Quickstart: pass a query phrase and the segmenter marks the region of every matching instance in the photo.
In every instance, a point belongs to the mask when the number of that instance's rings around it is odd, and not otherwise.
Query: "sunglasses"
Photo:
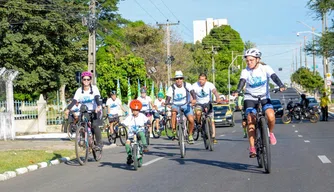
[[[175,78],[175,80],[183,80],[183,78]]]
[[[83,81],[90,81],[91,79],[84,78],[84,79],[81,80]]]

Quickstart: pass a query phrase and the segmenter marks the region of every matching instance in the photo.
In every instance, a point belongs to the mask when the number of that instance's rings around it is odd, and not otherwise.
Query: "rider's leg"
[[[141,143],[142,142],[143,146],[144,150],[143,148],[143,152],[148,152],[147,144],[145,134],[143,131],[140,131],[138,134],[140,138]]]
[[[268,124],[270,135],[270,142],[273,146],[274,145],[278,142],[277,141],[273,132],[273,131],[275,124],[275,114],[273,109],[271,108],[267,108],[265,111],[267,119],[268,119]]]
[[[202,113],[202,110],[198,110],[196,106],[195,111],[196,117],[196,121],[199,125],[201,122],[200,121]]]
[[[255,128],[256,118],[255,114],[251,113],[249,113],[247,117],[248,131],[248,135],[250,147],[250,157],[252,158],[256,157],[255,142]]]
[[[127,155],[127,163],[129,166],[132,162],[133,163],[131,152],[130,140],[127,140],[125,144],[125,147]]]
[[[150,136],[152,139],[153,137],[152,130],[152,126],[151,125],[147,128],[149,128]],[[151,113],[148,118],[150,121],[151,122],[152,122],[152,118],[153,116]]]
[[[242,126],[244,134],[244,138],[247,138],[247,119],[245,119],[243,118],[242,122]]]
[[[100,112],[96,113],[94,113],[92,119],[91,118],[92,122],[92,127],[94,130],[94,132],[97,144],[97,147],[101,149],[103,147],[101,131],[99,126],[103,125],[102,124],[102,113]]]
[[[160,123],[159,125],[160,119],[158,118],[155,119],[156,126],[156,130],[155,131],[161,130],[160,129]]]

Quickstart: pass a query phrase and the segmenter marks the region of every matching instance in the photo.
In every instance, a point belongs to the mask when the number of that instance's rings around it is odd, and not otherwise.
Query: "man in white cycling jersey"
[[[146,115],[150,121],[151,123],[152,121],[152,112],[146,112],[154,107],[153,106],[153,105],[151,97],[147,96],[147,91],[146,87],[142,87],[140,90],[141,95],[137,98],[142,104],[142,110],[141,108],[140,112]],[[153,138],[152,130],[152,126],[149,126],[150,138]]]
[[[205,73],[201,73],[199,76],[198,81],[192,85],[195,92],[196,93],[197,101],[195,109],[196,121],[199,124],[201,124],[200,119],[201,119],[202,111],[206,111],[212,119],[212,139],[215,144],[218,142],[215,138],[216,129],[215,128],[215,124],[213,120],[212,105],[212,94],[214,94],[216,99],[216,102],[219,103],[221,102],[220,98],[215,86],[210,82],[207,81],[207,77]]]
[[[268,120],[268,125],[270,134],[270,143],[274,146],[277,142],[273,132],[274,127],[275,123],[275,114],[271,103],[269,89],[269,77],[280,87],[280,91],[284,91],[285,89],[284,85],[275,73],[271,67],[261,62],[260,61],[262,53],[256,48],[252,48],[245,51],[244,57],[246,60],[247,68],[242,70],[241,77],[238,85],[237,92],[232,95],[237,96],[238,95],[246,83],[246,88],[244,96],[244,107],[247,118],[248,130],[249,141],[250,147],[249,157],[252,158],[256,157],[256,151],[254,143],[255,134],[256,112],[256,107],[258,103],[257,98],[253,98],[250,94],[255,95],[266,95],[261,98],[261,103],[266,116]]]

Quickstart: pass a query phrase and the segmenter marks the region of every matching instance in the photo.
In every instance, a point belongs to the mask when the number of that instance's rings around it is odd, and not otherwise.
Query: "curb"
[[[20,175],[40,169],[52,166],[58,165],[65,162],[70,161],[70,158],[68,157],[63,157],[61,158],[60,158],[46,162],[42,162],[32,165],[26,166],[28,167],[23,167],[15,169],[15,171],[7,171],[1,174],[0,175],[0,182],[3,181],[13,178],[19,175]],[[113,144],[111,145],[106,145],[102,148],[107,149],[118,147],[116,146],[118,145]]]

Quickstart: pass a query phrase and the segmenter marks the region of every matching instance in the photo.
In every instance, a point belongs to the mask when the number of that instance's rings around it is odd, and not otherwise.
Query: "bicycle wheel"
[[[102,155],[102,149],[98,151],[94,149],[94,146],[98,145],[97,144],[95,137],[94,140],[94,145],[92,151],[94,159],[98,162],[100,159],[101,161]]]
[[[205,130],[207,137],[207,145],[209,150],[212,151],[213,151],[213,147],[212,134],[212,127],[211,120],[208,116],[208,118],[206,118],[205,123]]]
[[[88,144],[86,141],[87,133],[85,132],[85,128],[82,126],[78,127],[77,127],[75,139],[75,146],[76,156],[78,161],[80,165],[84,165],[87,161],[88,159],[88,155],[89,149]]]
[[[145,127],[145,132],[146,142],[148,146],[150,143],[150,135],[148,127]]]
[[[173,135],[174,137],[173,132],[171,125],[171,120],[169,119],[167,119],[165,125],[165,132],[168,139],[173,139]]]
[[[138,145],[138,149],[140,154],[140,157],[138,159],[138,167],[142,167],[143,159],[142,146],[140,145]]]
[[[121,144],[122,144],[124,147],[127,139],[128,139],[128,135],[126,127],[123,125],[119,125],[118,128],[118,135],[120,139]]]
[[[178,127],[178,132],[179,144],[180,148],[181,158],[184,158],[185,156],[185,140],[183,132],[184,128],[183,129],[183,124],[179,124]]]
[[[195,123],[193,131],[193,137],[194,141],[197,141],[199,137],[200,132],[199,131],[197,123]]]
[[[159,129],[158,131],[156,125],[156,120],[154,119],[152,123],[152,133],[154,138],[159,138],[161,134]]]
[[[138,150],[137,152],[138,149],[137,144],[134,144],[132,150],[132,156],[134,164],[134,169],[137,170],[138,170],[139,165],[138,162],[138,156],[137,158]]]
[[[282,117],[282,122],[285,124],[289,124],[290,123],[292,119],[291,116],[287,115],[289,114],[284,114]]]
[[[260,119],[261,130],[262,136],[263,156],[263,162],[266,173],[270,173],[271,171],[271,155],[269,138],[269,130],[265,119],[264,117]]]
[[[262,132],[261,134],[262,130],[257,128],[256,131],[256,144],[255,142],[256,148],[257,158],[258,166],[259,168],[263,168],[263,156],[261,148],[262,146],[262,137],[261,139]]]
[[[72,126],[77,126],[75,125],[70,124],[72,123],[68,123],[68,121],[65,121],[64,125],[64,129],[66,129],[68,137],[71,141],[74,139],[73,131],[74,131],[76,130],[72,130]]]
[[[112,138],[110,134],[110,126],[107,126],[106,128],[107,138],[109,142],[109,144],[112,144]]]

